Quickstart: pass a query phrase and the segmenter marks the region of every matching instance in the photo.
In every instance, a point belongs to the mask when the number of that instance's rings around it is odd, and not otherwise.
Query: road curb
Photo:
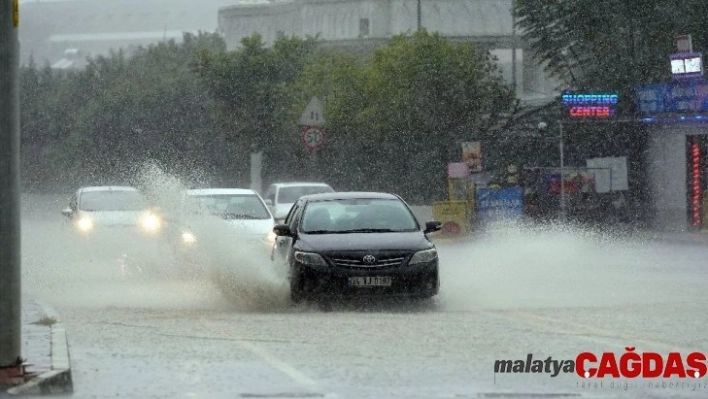
[[[41,374],[33,378],[25,384],[11,388],[7,392],[10,396],[72,394],[73,392],[73,383],[68,341],[66,331],[62,325],[58,322],[50,325],[51,337],[51,370]],[[45,317],[50,318],[55,320],[59,320],[57,313],[51,308],[35,300]]]

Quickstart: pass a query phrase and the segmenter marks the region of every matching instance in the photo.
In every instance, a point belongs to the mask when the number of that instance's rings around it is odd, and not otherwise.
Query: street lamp
[[[417,0],[417,31],[420,31],[422,28],[422,6],[421,1],[423,0]]]
[[[560,168],[560,197],[561,219],[564,223],[566,220],[566,198],[565,194],[564,173],[564,140],[563,125],[561,121],[559,121],[559,134],[558,138],[559,142]],[[548,126],[546,122],[539,122],[538,127],[538,131],[544,131]]]

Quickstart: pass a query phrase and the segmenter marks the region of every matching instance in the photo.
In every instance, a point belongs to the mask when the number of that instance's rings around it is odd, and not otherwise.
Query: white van
[[[263,196],[266,203],[271,210],[277,223],[283,221],[294,204],[301,196],[313,194],[326,193],[335,191],[332,187],[325,183],[309,182],[293,182],[291,183],[277,183],[271,184],[265,192]]]

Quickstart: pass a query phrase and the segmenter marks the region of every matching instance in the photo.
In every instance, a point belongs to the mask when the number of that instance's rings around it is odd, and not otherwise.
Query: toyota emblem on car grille
[[[363,262],[367,264],[372,264],[376,263],[376,258],[372,255],[367,255],[362,258]]]

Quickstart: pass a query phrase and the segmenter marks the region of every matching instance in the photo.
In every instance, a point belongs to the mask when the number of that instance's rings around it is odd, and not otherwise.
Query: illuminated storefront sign
[[[643,121],[648,123],[671,122],[695,122],[703,123],[708,122],[708,82],[700,81],[684,80],[670,83],[648,84],[639,86],[636,91],[636,98],[637,110]]]
[[[583,118],[592,119],[604,119],[613,117],[615,115],[618,102],[618,95],[610,93],[590,94],[585,94],[569,93],[567,92],[562,95],[562,103],[566,110],[566,116],[575,119]]]
[[[702,54],[698,53],[689,53],[687,54],[684,53],[680,54],[674,54],[670,56],[671,71],[672,75],[675,79],[694,78],[698,78],[703,76],[703,71]]]

